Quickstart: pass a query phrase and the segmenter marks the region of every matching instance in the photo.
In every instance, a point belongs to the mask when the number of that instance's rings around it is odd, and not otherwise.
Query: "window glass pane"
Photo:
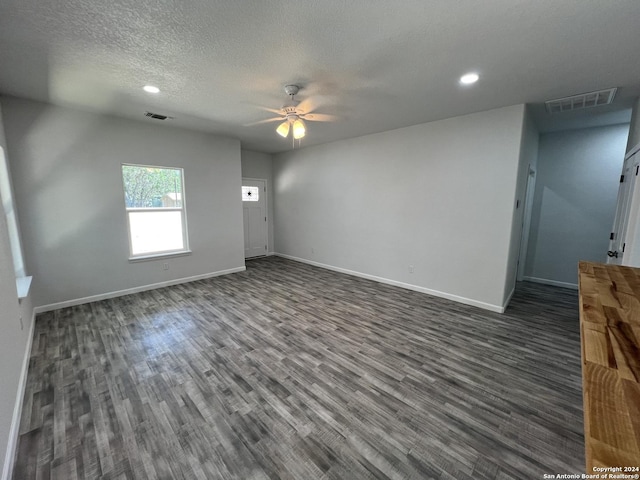
[[[182,194],[182,180],[181,169],[126,165],[122,165],[126,208],[181,208],[183,203]]]
[[[242,186],[242,200],[245,201],[259,201],[259,189],[258,187],[250,186]]]
[[[133,255],[180,250],[184,249],[182,222],[182,211],[164,211],[160,210],[152,211],[140,211],[128,210],[131,241],[131,247]]]
[[[5,157],[4,150],[0,145],[0,197],[2,205],[1,214],[3,209],[6,216],[9,237],[9,241],[14,267],[16,277],[22,277],[26,275],[19,235],[13,195],[8,168],[8,159]]]

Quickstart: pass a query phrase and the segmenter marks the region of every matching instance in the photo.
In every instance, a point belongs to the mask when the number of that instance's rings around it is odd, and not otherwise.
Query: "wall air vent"
[[[145,112],[145,116],[148,117],[155,119],[162,120],[171,119],[174,117],[170,117],[165,115],[149,112]]]
[[[558,113],[575,110],[611,104],[616,94],[617,88],[609,89],[586,93],[548,101],[545,102],[546,109],[548,113]]]

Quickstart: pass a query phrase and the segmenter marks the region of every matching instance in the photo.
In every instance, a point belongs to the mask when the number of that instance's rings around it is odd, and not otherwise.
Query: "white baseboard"
[[[302,258],[276,252],[274,255],[318,267],[350,275],[375,281],[381,283],[399,287],[419,292],[469,305],[478,307],[487,310],[500,313],[504,313],[506,306],[495,305],[468,298],[455,295],[419,286],[377,276],[355,271],[317,262]]]
[[[177,279],[116,291],[55,303],[36,307],[34,309],[37,314],[68,307],[122,296],[141,292],[190,282],[238,272],[245,271],[247,267],[243,266],[230,269]]]
[[[9,480],[13,474],[13,470],[18,443],[19,432],[22,409],[26,387],[26,383],[34,332],[36,314],[35,309],[33,309],[29,334],[24,354],[20,375],[10,430],[7,447],[5,454],[4,465],[1,478],[3,480]]]
[[[537,283],[569,289],[578,290],[578,285],[573,283],[563,282],[553,280],[534,277],[524,276],[522,280]]]

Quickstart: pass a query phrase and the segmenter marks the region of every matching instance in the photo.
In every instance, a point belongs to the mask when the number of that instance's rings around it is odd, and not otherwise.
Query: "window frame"
[[[15,198],[9,167],[9,163],[8,154],[4,146],[0,144],[0,214],[4,214],[6,223],[10,250],[14,271],[18,301],[20,302],[28,296],[32,280],[32,276],[27,275],[23,252]]]
[[[120,167],[120,175],[122,180],[123,192],[123,198],[127,229],[127,235],[129,247],[129,261],[134,262],[166,257],[170,257],[188,255],[192,253],[189,247],[186,200],[186,193],[184,168],[180,167],[129,163],[122,163]],[[130,167],[151,168],[155,169],[176,170],[180,171],[181,189],[181,207],[127,207],[126,200],[126,190],[123,167]],[[183,247],[180,249],[175,249],[133,254],[133,248],[130,213],[134,213],[155,212],[159,213],[176,211],[181,212],[181,220]]]

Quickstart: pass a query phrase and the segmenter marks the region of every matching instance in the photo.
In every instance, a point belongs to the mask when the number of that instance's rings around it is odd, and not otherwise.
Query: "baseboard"
[[[35,307],[35,313],[42,313],[59,309],[83,304],[122,296],[141,292],[190,282],[239,272],[247,270],[245,266],[230,269],[177,279],[127,289],[91,296]]]
[[[26,387],[26,383],[29,364],[33,340],[36,313],[33,309],[29,334],[24,354],[16,397],[7,447],[1,479],[4,480],[9,480],[12,475],[18,443],[19,432],[22,409]]]
[[[302,258],[276,252],[274,255],[284,258],[322,268],[374,281],[381,283],[399,287],[454,301],[460,303],[477,307],[487,310],[499,313],[504,313],[505,307],[499,305],[495,305],[468,298],[431,289],[386,278],[325,264]]]
[[[553,280],[534,277],[524,276],[522,280],[526,281],[558,287],[576,290],[578,290],[578,285],[573,283],[563,282]]]

